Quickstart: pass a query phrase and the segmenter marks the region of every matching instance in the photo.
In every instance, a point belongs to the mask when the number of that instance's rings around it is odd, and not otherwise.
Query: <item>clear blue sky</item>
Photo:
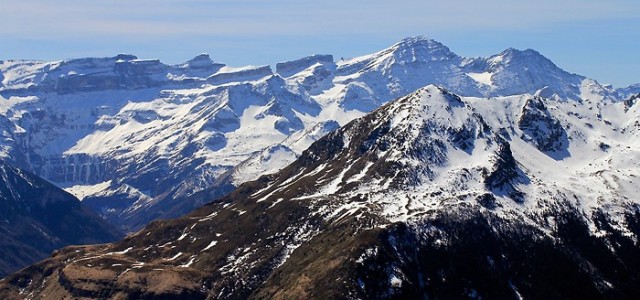
[[[536,49],[567,71],[584,75],[620,88],[640,81],[640,0],[508,0],[392,1],[370,0],[314,0],[101,0],[0,0],[0,60],[18,58],[48,60],[93,56],[104,57],[122,53],[131,53],[143,58],[160,58],[164,63],[181,63],[200,53],[209,53],[214,60],[235,66],[272,64],[317,53],[333,54],[336,58],[363,55],[383,49],[408,36],[424,35],[442,42],[458,54],[467,57],[486,56],[498,53],[509,47]]]

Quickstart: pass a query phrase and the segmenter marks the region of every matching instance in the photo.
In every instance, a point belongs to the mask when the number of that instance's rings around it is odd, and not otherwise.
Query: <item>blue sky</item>
[[[214,60],[235,66],[272,64],[317,53],[333,54],[336,58],[363,55],[383,49],[408,36],[423,35],[442,42],[459,55],[472,57],[496,54],[509,47],[536,49],[567,71],[584,75],[618,87],[640,82],[640,1],[634,0],[593,1],[589,0],[479,0],[421,1],[341,0],[310,1],[302,0],[102,0],[0,0],[0,59],[18,58],[48,60],[93,56],[104,57],[122,53],[131,53],[143,58],[159,58],[166,63],[181,63],[200,53],[209,53]]]

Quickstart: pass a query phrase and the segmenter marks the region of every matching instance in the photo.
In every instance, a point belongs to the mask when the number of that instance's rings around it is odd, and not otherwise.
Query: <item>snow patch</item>
[[[490,72],[484,72],[482,73],[466,73],[466,75],[470,77],[477,82],[488,86],[492,86],[493,84],[491,80],[492,75],[494,74]]]
[[[211,242],[211,243],[201,250],[201,252],[208,250],[217,244],[218,242],[214,240],[214,241]]]

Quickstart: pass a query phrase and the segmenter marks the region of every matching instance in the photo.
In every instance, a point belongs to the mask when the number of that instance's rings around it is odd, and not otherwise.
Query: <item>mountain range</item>
[[[509,49],[487,58],[463,58],[438,42],[424,37],[406,38],[388,49],[369,55],[336,61],[331,55],[316,55],[277,64],[274,71],[270,66],[231,67],[213,61],[205,53],[180,65],[166,65],[157,60],[146,60],[123,54],[110,58],[85,58],[51,62],[8,60],[0,62],[0,124],[2,131],[0,142],[0,157],[12,165],[37,174],[76,196],[110,222],[127,232],[136,231],[154,219],[177,217],[192,210],[248,181],[256,179],[265,172],[275,172],[292,162],[313,142],[334,129],[368,113],[391,100],[409,93],[428,84],[437,84],[460,96],[485,98],[529,94],[561,102],[597,104],[630,100],[638,91],[637,86],[618,89],[561,69],[536,51]]]
[[[65,247],[48,258],[0,279],[0,298],[229,299],[323,299],[490,298],[635,299],[640,295],[640,246],[639,152],[640,116],[638,85],[618,89],[563,70],[536,51],[509,49],[487,58],[461,58],[439,42],[415,36],[371,55],[335,61],[331,55],[317,55],[269,66],[233,68],[213,61],[204,53],[183,64],[173,66],[122,54],[112,58],[90,58],[55,62],[1,61],[0,114],[3,187],[4,241],[43,231],[47,237],[24,241],[24,252],[5,247],[10,262],[17,254],[35,254],[31,262],[64,245],[106,242],[118,235],[84,206],[89,206],[109,222],[132,234],[115,243]],[[69,216],[49,223],[36,204],[42,202],[47,212],[67,211],[91,218]],[[54,244],[54,234],[89,233],[85,237]],[[81,203],[31,172],[83,199]],[[65,198],[65,210],[44,205]],[[34,245],[52,245],[40,254]],[[27,224],[17,226],[15,214]],[[69,230],[70,221],[80,229]]]
[[[427,85],[349,122],[312,143],[293,162],[275,173],[263,175],[183,217],[155,222],[116,243],[63,249],[47,259],[0,280],[0,298],[16,298],[213,299],[327,299],[488,298],[635,299],[640,293],[640,247],[639,159],[640,109],[635,98],[625,102],[601,97],[559,100],[528,94],[487,98],[460,96],[439,85]],[[276,149],[259,154],[279,153]],[[191,197],[207,198],[198,193]]]

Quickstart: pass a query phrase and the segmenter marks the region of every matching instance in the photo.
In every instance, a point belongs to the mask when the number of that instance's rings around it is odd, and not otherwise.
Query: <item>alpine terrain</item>
[[[73,196],[44,180],[28,172],[13,168],[0,161],[0,278],[21,268],[50,256],[53,251],[68,245],[90,244],[111,242],[121,238],[122,234],[104,221],[94,212],[86,207]]]
[[[437,84],[460,96],[488,98],[528,94],[570,105],[590,108],[589,113],[597,111],[602,103],[629,101],[640,92],[637,85],[618,89],[563,70],[536,51],[509,49],[487,58],[463,58],[440,43],[423,37],[405,39],[387,49],[368,55],[336,61],[331,55],[315,55],[270,66],[231,67],[214,61],[206,54],[199,55],[183,64],[169,65],[124,54],[109,58],[85,58],[51,62],[16,60],[0,61],[0,156],[11,165],[36,174],[73,194],[113,224],[128,232],[134,232],[155,219],[177,217],[192,210],[248,181],[256,179],[262,174],[276,172],[295,160],[312,143],[324,135],[396,98],[406,95],[428,84]],[[535,129],[546,124],[537,122],[538,104],[530,103],[531,119],[519,125],[527,141],[537,143],[539,147],[558,148],[556,156],[569,155],[563,150],[566,143],[547,145],[546,136],[536,136]],[[514,100],[495,100],[512,110],[519,104]],[[611,130],[604,139],[630,134]],[[594,126],[604,118],[605,114],[589,122]],[[553,111],[557,104],[545,104],[548,110]]]
[[[0,298],[231,299],[346,299],[407,298],[636,299],[640,294],[640,252],[639,149],[640,108],[635,100],[618,101],[604,89],[594,97],[583,97],[598,86],[594,85],[558,89],[563,83],[559,80],[540,93],[487,98],[492,92],[508,86],[476,84],[479,97],[462,97],[439,85],[426,85],[346,124],[311,144],[295,161],[277,172],[243,184],[229,194],[179,219],[151,222],[147,227],[114,244],[64,248],[45,260],[0,280]],[[338,66],[326,74],[332,79],[326,83],[348,92],[348,84],[358,85],[362,76],[376,76],[382,82],[420,65],[397,61],[411,55],[404,42],[389,51]],[[454,59],[456,67],[473,66],[476,74],[492,62],[508,64],[507,52],[499,61],[495,58],[464,63],[448,52],[438,53],[439,64]],[[278,157],[286,148],[273,147],[257,155]],[[376,88],[389,91],[379,99],[401,92],[398,87],[385,84]],[[356,69],[351,78],[330,75]],[[490,69],[498,73],[511,69],[507,66]],[[330,104],[322,104],[316,114],[321,115]],[[474,86],[460,81],[459,89]],[[535,75],[525,81],[535,86]],[[516,90],[518,75],[510,81]],[[416,50],[415,57],[425,57]],[[339,101],[331,105],[347,105]]]

